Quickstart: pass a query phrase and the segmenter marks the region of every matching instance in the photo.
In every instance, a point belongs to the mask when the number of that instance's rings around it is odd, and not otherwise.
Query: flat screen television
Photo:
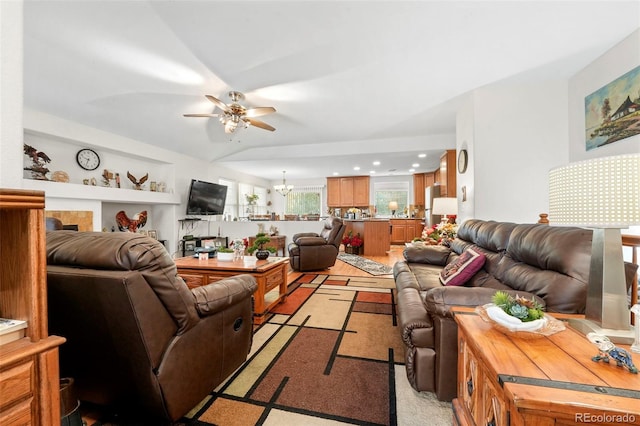
[[[198,180],[192,179],[190,187],[186,215],[223,215],[227,191],[227,186]]]

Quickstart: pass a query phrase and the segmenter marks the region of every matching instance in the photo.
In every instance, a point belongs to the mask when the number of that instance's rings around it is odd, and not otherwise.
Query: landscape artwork
[[[640,65],[585,98],[585,113],[586,147],[587,151],[640,134]]]

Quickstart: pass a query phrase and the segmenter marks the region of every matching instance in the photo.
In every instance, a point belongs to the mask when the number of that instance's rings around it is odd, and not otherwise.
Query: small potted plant
[[[230,248],[223,247],[217,249],[216,254],[217,260],[222,261],[233,261],[234,259],[234,250]]]
[[[252,246],[247,249],[247,253],[251,254],[255,253],[256,258],[260,260],[264,260],[268,258],[271,253],[275,253],[276,249],[273,247],[264,247],[264,245],[270,242],[270,238],[264,233],[257,233],[256,237]]]
[[[349,234],[342,239],[342,243],[345,247],[345,253],[360,255],[360,249],[363,244],[363,239],[361,238],[359,233],[354,236],[350,230]]]

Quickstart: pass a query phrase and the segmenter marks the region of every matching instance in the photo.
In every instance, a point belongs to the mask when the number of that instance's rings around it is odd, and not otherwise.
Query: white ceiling
[[[421,163],[416,172],[436,169],[440,153],[455,146],[455,109],[463,95],[476,88],[506,80],[523,82],[572,76],[640,26],[640,1],[631,1],[116,1],[24,1],[24,102],[27,107],[198,158],[221,162],[227,167],[276,181],[285,169],[289,179],[368,173],[377,169],[376,175],[407,174],[412,162]],[[208,93],[227,103],[230,89],[245,93],[244,106],[275,106],[277,113],[258,118],[277,128],[273,133],[254,127],[242,130],[230,141],[216,118],[184,118],[183,113],[212,113],[215,106],[203,96]],[[428,158],[418,160],[417,153],[428,153]]]

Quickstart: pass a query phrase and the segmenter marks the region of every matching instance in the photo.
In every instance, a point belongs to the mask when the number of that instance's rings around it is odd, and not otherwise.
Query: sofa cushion
[[[484,255],[472,249],[467,249],[460,255],[459,255],[455,261],[451,262],[444,267],[440,273],[439,278],[441,283],[447,286],[459,286],[464,284],[484,265],[485,259]]]

